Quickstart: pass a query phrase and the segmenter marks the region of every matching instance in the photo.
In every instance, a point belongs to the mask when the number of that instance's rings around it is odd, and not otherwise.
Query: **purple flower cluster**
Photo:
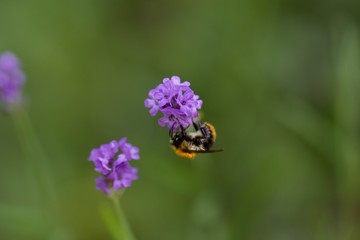
[[[200,100],[198,95],[195,95],[193,90],[189,87],[190,83],[186,81],[182,83],[178,76],[173,76],[170,78],[164,78],[163,83],[159,85],[148,93],[149,98],[147,98],[144,102],[146,108],[150,108],[149,112],[154,117],[159,111],[165,115],[158,120],[159,125],[163,127],[166,126],[171,130],[177,129],[180,125],[186,129],[192,122],[194,118],[198,117],[202,104],[202,100]]]
[[[8,105],[20,102],[21,98],[21,90],[23,85],[25,81],[25,77],[21,69],[20,63],[17,58],[12,52],[6,52],[0,55],[0,100]]]
[[[91,152],[89,160],[94,162],[95,167],[95,171],[100,173],[103,175],[96,178],[96,189],[100,190],[107,194],[111,194],[111,189],[118,190],[132,186],[131,185],[132,181],[138,178],[137,172],[137,168],[132,167],[129,162],[131,160],[136,160],[140,159],[139,154],[139,148],[131,145],[130,143],[127,143],[127,139],[125,137],[118,141],[114,140],[107,144],[103,144],[98,148],[94,148]],[[120,149],[122,152],[118,153]]]

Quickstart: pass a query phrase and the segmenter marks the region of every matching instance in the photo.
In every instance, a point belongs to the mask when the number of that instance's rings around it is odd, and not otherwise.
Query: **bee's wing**
[[[220,152],[224,150],[225,149],[220,148],[222,149],[216,149],[202,150],[191,150],[187,152],[200,153],[209,153]]]

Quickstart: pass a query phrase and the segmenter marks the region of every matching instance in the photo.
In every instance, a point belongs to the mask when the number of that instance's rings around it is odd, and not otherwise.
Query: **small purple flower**
[[[140,159],[139,152],[139,148],[128,143],[125,137],[117,141],[114,140],[107,144],[104,144],[97,148],[92,149],[91,154],[90,152],[89,160],[94,162],[95,167],[95,171],[100,173],[103,175],[96,178],[96,189],[100,190],[107,194],[111,194],[111,189],[118,190],[132,186],[131,185],[132,181],[138,178],[137,172],[138,170],[130,165],[129,161],[134,160]]]
[[[0,55],[0,101],[4,102],[7,105],[18,103],[21,101],[21,93],[22,87],[25,81],[25,77],[21,69],[20,63],[17,58],[12,52],[6,52]]]
[[[119,162],[114,164],[114,169],[113,176],[114,180],[113,185],[114,190],[118,190],[122,188],[126,188],[131,186],[132,181],[137,179],[138,178],[137,173],[138,169],[130,166],[129,162]]]
[[[96,185],[96,189],[102,191],[107,194],[109,195],[111,193],[109,185],[109,180],[101,176],[95,179]]]
[[[127,159],[139,160],[139,148],[131,145],[131,144],[126,142],[127,140],[124,136],[119,142],[119,146],[121,150],[122,150],[125,155]]]
[[[181,126],[186,129],[192,122],[194,118],[198,117],[202,104],[202,100],[200,100],[198,95],[195,95],[193,91],[190,87],[190,83],[186,81],[182,83],[181,82],[180,78],[176,76],[172,76],[171,79],[167,78],[163,79],[163,83],[158,85],[157,87],[149,91],[148,95],[149,97],[144,102],[145,107],[150,109],[149,110],[150,115],[154,116],[160,111],[164,116],[159,119],[158,122],[160,126],[167,126],[170,130],[174,130]]]

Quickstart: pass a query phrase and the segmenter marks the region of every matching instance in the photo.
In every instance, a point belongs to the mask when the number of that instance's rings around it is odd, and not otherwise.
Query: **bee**
[[[186,132],[184,128],[180,124],[180,131],[178,128],[175,132],[171,130],[169,133],[170,137],[170,142],[174,151],[178,156],[186,158],[192,159],[196,157],[197,153],[206,153],[219,152],[224,150],[222,149],[212,149],[212,145],[213,145],[216,139],[216,132],[214,126],[210,123],[198,121],[197,123],[193,122],[193,125],[195,129],[195,132]]]

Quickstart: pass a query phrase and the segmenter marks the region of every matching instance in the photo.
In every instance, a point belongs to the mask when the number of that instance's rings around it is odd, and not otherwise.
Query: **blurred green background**
[[[108,201],[102,193],[95,190],[93,164],[87,161],[91,148],[126,135],[129,142],[140,147],[141,161],[135,162],[140,178],[127,190],[121,202],[136,239],[176,240],[215,239],[360,239],[359,118],[359,43],[360,3],[356,1],[227,0],[223,1],[130,1],[70,0],[56,1],[34,0],[30,1],[0,0],[0,51],[11,50],[19,56],[27,76],[25,90],[28,114],[37,136],[26,125],[26,114],[20,113],[13,118],[4,114],[0,115],[0,239],[112,239],[103,217],[104,209],[108,209]],[[203,100],[204,119],[214,124],[218,134],[216,146],[225,148],[225,152],[198,156],[193,162],[177,157],[169,146],[167,129],[160,127],[143,104],[149,90],[171,75],[177,75],[190,82],[193,89]],[[50,201],[42,189],[46,185],[52,189],[51,196],[58,202]],[[37,137],[46,154],[46,161],[42,162]]]

